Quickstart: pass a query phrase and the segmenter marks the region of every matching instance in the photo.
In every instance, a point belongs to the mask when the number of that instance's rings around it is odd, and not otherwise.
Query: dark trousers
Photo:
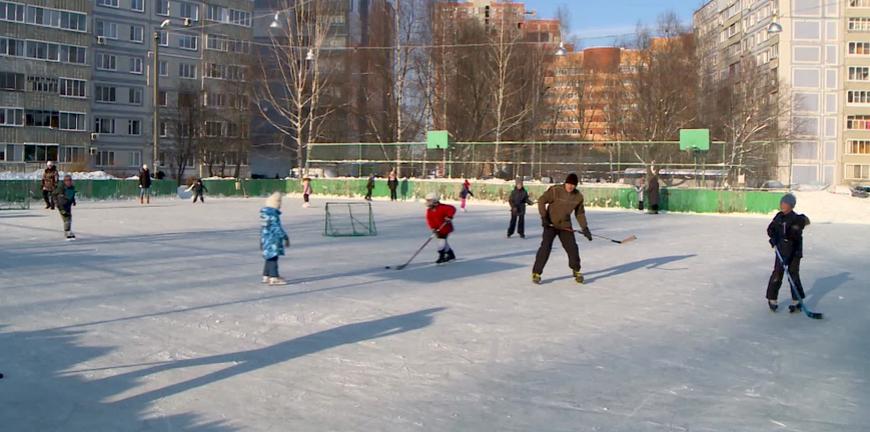
[[[196,203],[198,198],[200,201],[200,202],[204,203],[204,196],[202,192],[195,192],[193,199],[193,203]]]
[[[544,268],[549,258],[552,249],[552,245],[555,238],[558,236],[563,247],[568,255],[569,263],[569,267],[574,271],[579,271],[581,267],[579,253],[573,232],[550,227],[544,227],[541,245],[537,253],[535,262],[533,268],[533,273],[542,274]]]
[[[303,198],[305,203],[308,203],[309,201],[309,194],[303,194]]]
[[[766,298],[770,300],[777,300],[779,291],[783,281],[784,275],[784,268],[777,257],[774,268],[769,281]],[[800,257],[794,257],[791,261],[788,270],[797,292],[802,300],[805,296],[799,272],[800,270]],[[796,295],[792,291],[792,300],[800,300],[794,296]]]
[[[638,204],[638,209],[639,211],[643,211],[644,209],[644,201],[639,201]]]
[[[49,208],[54,209],[55,205],[51,191],[43,190],[42,192],[43,198],[45,202],[46,208]]]
[[[524,225],[525,212],[519,212],[515,210],[511,210],[511,216],[507,234],[509,236],[513,235],[515,231],[521,236],[524,236]]]
[[[278,256],[267,259],[265,261],[263,273],[263,276],[270,277],[279,277],[278,268]]]
[[[659,205],[657,204],[653,204],[650,206],[652,214],[658,214],[659,210]]]
[[[365,198],[366,200],[371,201],[372,197],[373,189],[367,189],[367,194],[366,192]]]
[[[71,223],[72,219],[71,208],[65,208],[62,206],[57,208],[62,218],[63,223],[65,232],[71,231]]]
[[[391,201],[396,201],[397,199],[397,190],[394,188],[392,188],[391,187],[390,192]]]

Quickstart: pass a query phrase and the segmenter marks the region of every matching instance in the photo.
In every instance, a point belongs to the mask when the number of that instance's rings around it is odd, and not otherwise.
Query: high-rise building
[[[742,61],[749,59],[759,66],[769,68],[778,81],[790,94],[789,119],[783,123],[794,126],[792,141],[782,149],[778,158],[778,177],[783,183],[796,184],[819,183],[831,185],[870,180],[870,103],[867,97],[870,86],[870,0],[827,1],[823,0],[711,0],[694,13],[694,26],[698,42],[699,58],[707,76],[713,79],[723,79],[739,71]]]

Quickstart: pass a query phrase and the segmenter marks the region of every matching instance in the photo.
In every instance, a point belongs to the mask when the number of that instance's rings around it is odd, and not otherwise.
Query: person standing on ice
[[[767,233],[771,246],[778,250],[794,284],[794,289],[792,293],[792,303],[789,307],[789,311],[793,313],[799,311],[801,302],[805,296],[800,277],[800,262],[803,256],[803,239],[802,234],[805,227],[811,224],[807,216],[793,212],[796,205],[796,197],[789,193],[782,197],[780,203],[780,211],[775,216],[767,228]],[[766,296],[770,310],[775,312],[778,308],[777,300],[784,274],[783,264],[777,256],[774,268],[769,280]],[[794,290],[801,297],[796,297]]]
[[[397,201],[397,190],[399,183],[395,170],[391,170],[390,175],[389,173],[387,184],[390,191],[390,197],[391,201]]]
[[[302,179],[302,186],[303,190],[302,191],[304,201],[303,206],[305,208],[309,208],[310,206],[309,198],[312,193],[311,179],[307,177]]]
[[[543,227],[542,241],[533,267],[532,279],[534,283],[540,284],[542,273],[550,255],[554,239],[558,237],[568,256],[569,264],[576,282],[581,284],[585,281],[582,274],[578,247],[575,240],[571,217],[572,213],[579,224],[583,235],[592,242],[592,235],[588,227],[584,206],[584,196],[577,190],[578,178],[576,174],[572,173],[567,176],[564,184],[551,186],[537,201]]]
[[[193,203],[196,203],[198,198],[204,205],[204,192],[208,192],[208,190],[201,179],[197,179],[186,191],[194,191]]]
[[[58,185],[59,174],[57,169],[54,165],[52,161],[48,161],[41,180],[42,192],[44,200],[46,206],[45,209],[55,209],[55,202],[53,199],[53,195]]]
[[[464,179],[461,190],[459,195],[460,197],[460,206],[462,211],[466,213],[466,203],[469,196],[473,197],[474,196],[470,188],[471,185],[468,179]]]
[[[649,198],[650,212],[652,214],[659,214],[660,197],[659,178],[657,173],[654,170],[651,175],[649,180],[647,189]]]
[[[364,200],[371,201],[372,197],[373,191],[375,187],[375,176],[372,172],[369,177],[366,184],[366,188],[367,192]]]
[[[509,201],[511,212],[511,216],[506,238],[511,238],[515,231],[519,234],[520,238],[525,238],[524,218],[526,211],[526,205],[531,205],[532,203],[526,190],[523,185],[523,181],[517,178],[515,186],[510,195]]]
[[[286,281],[279,276],[278,267],[278,261],[279,257],[285,254],[285,248],[290,246],[289,238],[281,223],[280,217],[281,213],[281,193],[276,192],[267,198],[265,205],[260,211],[261,229],[260,243],[263,256],[265,260],[262,283],[272,285],[285,285]]]
[[[138,177],[140,192],[140,204],[150,204],[150,191],[152,180],[150,171],[147,165],[143,164],[143,165],[139,172]]]
[[[455,254],[448,242],[448,235],[454,231],[452,220],[457,212],[455,206],[440,203],[440,198],[437,193],[431,192],[426,195],[426,203],[427,209],[426,218],[428,226],[439,240],[439,257],[435,264],[445,263],[456,259]]]
[[[65,175],[62,183],[58,184],[54,192],[54,202],[62,218],[64,229],[66,239],[71,240],[75,239],[75,234],[71,231],[72,215],[72,207],[76,205],[76,192],[71,175]]]
[[[642,212],[644,211],[644,193],[646,189],[645,183],[643,178],[641,178],[638,183],[634,188],[636,192],[638,205],[638,210]]]

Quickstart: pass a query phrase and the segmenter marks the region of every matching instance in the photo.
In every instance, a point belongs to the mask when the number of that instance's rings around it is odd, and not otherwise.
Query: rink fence
[[[662,188],[661,193],[661,209],[666,211],[708,213],[768,213],[778,208],[781,193],[756,191],[735,191],[675,188],[668,189]],[[302,187],[298,180],[258,179],[254,180],[204,180],[209,196],[238,197],[262,197],[274,192],[301,193]],[[137,198],[139,192],[137,180],[77,180],[75,184],[80,198],[100,200]],[[589,207],[624,208],[637,208],[637,194],[631,187],[596,187],[592,184],[582,184],[580,188]],[[445,200],[459,200],[460,181],[404,180],[399,183],[398,196],[400,200],[422,199],[428,192],[438,192]],[[366,192],[366,179],[312,179],[312,187],[315,199],[319,195],[362,198]],[[500,184],[479,183],[472,184],[473,200],[505,202],[513,187],[510,183]],[[28,184],[32,200],[41,199],[40,181],[22,180],[1,180],[0,185],[0,196],[7,192],[22,190],[21,184]],[[152,183],[152,196],[175,196],[177,192],[176,182],[172,180],[159,180]],[[389,197],[389,190],[385,180],[377,179],[373,195],[376,199]],[[526,186],[533,201],[545,191],[550,185],[530,184]]]

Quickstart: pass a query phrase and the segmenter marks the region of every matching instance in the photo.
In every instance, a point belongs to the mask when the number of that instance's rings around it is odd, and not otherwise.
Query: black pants
[[[392,188],[391,187],[390,192],[391,201],[396,201],[397,199],[397,190],[394,188]]]
[[[55,209],[55,205],[53,197],[51,191],[44,190],[43,189],[42,194],[47,208]]]
[[[71,231],[71,223],[72,219],[71,208],[64,208],[70,206],[59,206],[58,210],[62,218],[63,223],[65,232]]]
[[[784,273],[784,269],[778,258],[775,260],[775,266],[770,278],[767,290],[767,299],[772,300],[777,300],[779,291],[783,281]],[[802,300],[805,296],[799,272],[800,270],[800,257],[796,257],[792,259],[788,270],[797,292]],[[794,296],[796,295],[792,291],[792,300],[800,300]]]
[[[270,277],[279,277],[278,266],[278,256],[271,258],[265,260],[264,268],[263,272],[263,276]]]
[[[514,210],[511,211],[511,216],[507,234],[509,236],[513,235],[515,231],[521,236],[524,236],[524,225],[525,212],[521,212]]]
[[[303,194],[303,198],[305,203],[309,203],[309,194]]]
[[[573,232],[550,227],[544,227],[541,245],[537,253],[535,262],[533,268],[533,273],[542,274],[544,268],[549,258],[551,252],[554,239],[558,236],[563,247],[568,255],[569,263],[569,267],[574,271],[579,271],[581,267],[579,253]]]
[[[195,192],[194,198],[193,199],[193,203],[196,203],[198,198],[200,201],[200,202],[204,203],[204,196],[202,192]]]
[[[644,201],[639,201],[638,204],[638,209],[639,211],[643,211],[644,209]]]
[[[658,214],[659,212],[659,205],[657,204],[653,204],[650,206],[652,214]]]
[[[371,201],[372,197],[373,189],[367,189],[367,194],[366,192],[365,198],[366,200]]]

